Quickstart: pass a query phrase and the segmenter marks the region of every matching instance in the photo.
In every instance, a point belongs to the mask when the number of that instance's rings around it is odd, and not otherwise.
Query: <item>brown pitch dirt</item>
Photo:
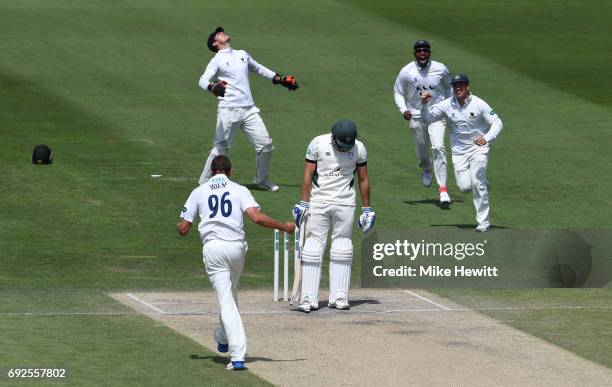
[[[324,302],[320,310],[307,314],[290,311],[287,302],[273,303],[270,292],[254,291],[239,291],[241,313],[245,326],[248,341],[247,366],[252,372],[276,385],[306,386],[439,385],[556,385],[612,385],[612,370],[584,359],[570,352],[478,313],[422,291],[356,289],[351,291],[351,311],[329,310]],[[216,347],[212,334],[218,320],[216,299],[213,293],[132,293],[112,294],[115,299],[215,351]]]

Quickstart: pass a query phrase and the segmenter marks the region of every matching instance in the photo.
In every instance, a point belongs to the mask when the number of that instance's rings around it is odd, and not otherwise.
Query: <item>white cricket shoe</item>
[[[303,301],[297,308],[298,311],[306,313],[310,313],[312,309],[309,301]]]
[[[347,300],[342,298],[338,298],[334,303],[330,304],[329,308],[334,308],[340,310],[346,310],[350,309],[350,306]]]
[[[484,224],[480,224],[476,227],[475,231],[479,233],[483,233],[488,232],[490,227],[489,224],[486,224],[482,223]]]
[[[277,185],[268,178],[261,182],[257,182],[256,178],[254,178],[253,182],[259,187],[264,189],[268,191],[274,192],[279,190],[279,186]]]
[[[446,208],[450,207],[451,201],[450,197],[447,192],[440,192],[440,203],[441,207]]]

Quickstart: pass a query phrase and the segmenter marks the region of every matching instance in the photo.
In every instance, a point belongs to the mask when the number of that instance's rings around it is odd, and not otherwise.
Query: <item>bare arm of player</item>
[[[293,233],[295,230],[295,222],[281,222],[265,214],[255,207],[250,207],[245,211],[250,220],[254,223],[263,227],[278,229],[285,232],[289,233]]]
[[[315,162],[310,162],[305,162],[304,171],[303,181],[301,189],[301,200],[305,202],[309,202],[310,198],[312,185],[312,181],[317,165]]]
[[[362,207],[370,207],[370,187],[369,176],[367,170],[367,165],[357,166],[357,174],[359,181],[359,188],[362,201]]]
[[[186,220],[182,220],[181,222],[177,223],[176,227],[178,231],[181,235],[187,235],[191,229],[192,223]]]

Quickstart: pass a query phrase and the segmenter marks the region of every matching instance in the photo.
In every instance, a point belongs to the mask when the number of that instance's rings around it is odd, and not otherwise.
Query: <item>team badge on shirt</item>
[[[347,152],[346,156],[349,160],[353,160],[354,158],[354,152],[348,151],[350,152]]]
[[[470,118],[475,118],[475,113],[474,112],[470,112]]]
[[[242,63],[246,63],[247,62],[245,57],[241,57],[241,59]]]

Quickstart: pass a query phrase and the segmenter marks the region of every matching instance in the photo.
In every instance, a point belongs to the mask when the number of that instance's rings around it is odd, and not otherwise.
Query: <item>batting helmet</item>
[[[431,47],[429,42],[425,40],[418,40],[414,43],[413,48],[414,50],[421,49],[431,50]]]
[[[224,32],[224,29],[220,26],[216,28],[214,32],[210,34],[208,38],[207,45],[210,50],[214,52],[218,52],[218,49],[215,47],[213,45],[215,38],[216,34],[220,32]]]
[[[35,146],[33,150],[32,159],[32,164],[51,164],[53,157],[53,152],[48,146],[43,144],[38,144],[40,145]]]
[[[451,78],[451,84],[462,83],[466,83],[464,84],[469,85],[470,82],[468,76],[464,74],[459,73],[454,75]]]
[[[346,119],[341,119],[334,124],[331,131],[332,133],[332,143],[338,150],[342,152],[346,152],[350,150],[354,147],[357,136],[357,130],[356,125],[353,121]]]

